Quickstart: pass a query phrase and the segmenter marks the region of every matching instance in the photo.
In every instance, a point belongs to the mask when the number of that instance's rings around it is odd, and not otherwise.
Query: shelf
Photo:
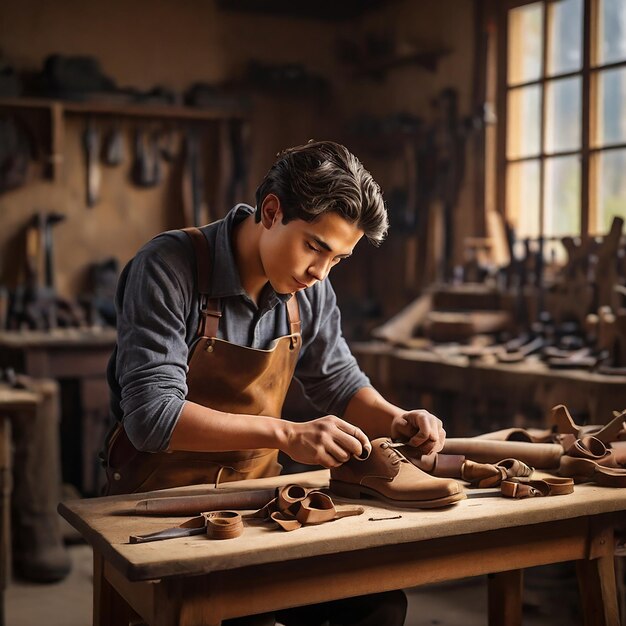
[[[141,117],[178,119],[207,120],[240,119],[245,117],[244,107],[231,107],[199,108],[178,105],[142,104],[115,102],[91,101],[69,101],[39,98],[0,98],[0,107],[4,108],[27,109],[50,109],[59,108],[62,113],[105,115],[124,117]]]
[[[123,102],[89,101],[72,101],[41,98],[0,98],[0,110],[40,112],[48,116],[49,132],[49,142],[47,159],[48,173],[52,180],[58,180],[63,161],[65,128],[65,117],[69,115],[101,116],[175,120],[205,122],[240,119],[244,119],[246,115],[245,106],[207,107],[197,108],[177,105],[141,104]]]
[[[358,18],[370,11],[384,7],[398,0],[342,0],[338,2],[334,0],[318,0],[314,2],[287,0],[265,0],[261,3],[257,0],[218,0],[218,7],[224,11],[256,14],[265,16],[310,19],[335,22]]]

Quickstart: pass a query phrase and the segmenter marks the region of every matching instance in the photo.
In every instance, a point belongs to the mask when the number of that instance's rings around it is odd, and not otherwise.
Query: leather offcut
[[[315,525],[350,516],[361,515],[364,511],[363,507],[358,507],[349,509],[337,510],[330,496],[322,491],[315,489],[309,489],[293,484],[280,488],[277,496],[265,506],[254,513],[246,515],[246,519],[255,519],[274,522],[285,531],[294,531],[305,525]]]
[[[542,479],[515,478],[504,480],[501,484],[501,492],[504,497],[519,499],[534,497],[541,497],[561,495],[567,495],[574,492],[574,481],[570,478],[563,478],[551,477]]]

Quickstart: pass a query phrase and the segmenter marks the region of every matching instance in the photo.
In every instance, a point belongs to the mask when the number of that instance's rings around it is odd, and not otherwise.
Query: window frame
[[[497,4],[497,45],[496,60],[497,70],[495,90],[497,123],[494,188],[495,204],[507,219],[507,181],[509,164],[526,161],[538,161],[540,166],[539,183],[539,235],[544,237],[545,187],[545,175],[546,161],[554,156],[580,156],[580,233],[569,233],[585,240],[600,233],[590,232],[592,220],[597,214],[598,185],[597,155],[615,150],[626,149],[626,142],[599,146],[597,140],[598,100],[599,78],[604,71],[626,67],[626,59],[598,65],[600,0],[583,0],[582,64],[579,70],[547,75],[551,7],[560,0],[504,0]],[[509,13],[512,9],[541,2],[543,15],[542,64],[540,79],[512,85],[508,85]],[[568,77],[581,77],[581,140],[580,149],[545,152],[545,140],[547,107],[546,84]],[[529,157],[508,158],[507,153],[508,121],[508,97],[510,91],[533,85],[540,85],[540,154]]]

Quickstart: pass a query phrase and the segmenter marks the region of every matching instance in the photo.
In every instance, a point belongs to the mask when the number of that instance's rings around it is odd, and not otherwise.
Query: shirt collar
[[[209,288],[211,297],[218,298],[233,296],[247,296],[246,292],[242,285],[240,275],[235,260],[232,238],[234,227],[255,212],[254,208],[246,204],[241,203],[236,205],[218,224],[216,233],[214,261],[211,284]],[[270,288],[265,306],[270,309],[279,302],[285,302],[290,299],[291,294],[279,294]]]

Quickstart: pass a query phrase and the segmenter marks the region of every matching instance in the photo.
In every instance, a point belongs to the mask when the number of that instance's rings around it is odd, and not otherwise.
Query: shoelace
[[[397,465],[403,462],[409,463],[408,459],[397,449],[403,447],[407,444],[401,443],[395,443],[391,441],[386,441],[380,444],[381,449],[389,450],[390,454],[387,455],[392,461],[393,465]]]

